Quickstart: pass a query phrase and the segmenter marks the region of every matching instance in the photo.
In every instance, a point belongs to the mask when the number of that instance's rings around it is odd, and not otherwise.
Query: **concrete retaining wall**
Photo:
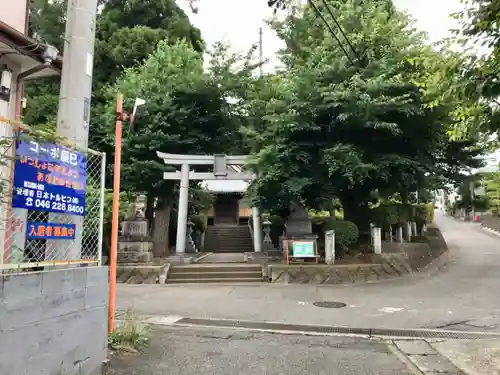
[[[285,265],[281,264],[269,266],[269,277],[271,282],[289,284],[293,283],[308,284],[337,284],[354,283],[372,281],[390,278],[404,275],[412,272],[411,268],[405,257],[391,256],[385,259],[379,264],[363,264],[341,265]]]
[[[426,242],[418,243],[404,243],[400,245],[392,244],[386,244],[382,254],[372,256],[372,262],[367,264],[325,265],[295,265],[273,264],[268,266],[268,276],[270,282],[276,283],[325,284],[336,284],[355,283],[379,280],[401,276],[425,269],[430,264],[441,258],[448,252],[445,240],[437,227],[429,225],[426,237]]]
[[[87,267],[62,270],[0,275],[0,375],[89,375],[100,374],[101,366],[107,355],[108,267]]]

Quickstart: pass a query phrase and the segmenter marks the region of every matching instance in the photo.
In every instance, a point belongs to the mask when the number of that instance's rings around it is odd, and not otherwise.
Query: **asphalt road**
[[[163,327],[156,326],[154,329],[150,345],[142,354],[131,354],[115,356],[111,362],[109,375],[202,375],[311,375],[357,375],[361,374],[374,375],[409,375],[413,373],[389,350],[388,345],[381,341],[349,337],[318,337],[245,332],[241,331]]]
[[[265,284],[251,285],[163,285],[119,285],[117,299],[118,309],[133,308],[137,313],[151,315],[176,315],[188,317],[202,317],[282,322],[297,324],[319,324],[323,325],[374,328],[444,328],[462,330],[500,331],[500,295],[497,291],[500,284],[500,238],[484,231],[477,224],[465,223],[438,215],[436,220],[446,240],[453,260],[447,267],[432,276],[422,275],[389,280],[372,284],[340,286],[282,285]],[[314,301],[338,301],[346,303],[347,307],[339,309],[326,309],[313,306]]]

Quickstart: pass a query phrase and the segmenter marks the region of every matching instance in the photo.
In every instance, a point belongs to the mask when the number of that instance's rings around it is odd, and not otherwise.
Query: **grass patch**
[[[129,310],[121,316],[113,333],[109,335],[108,342],[111,348],[117,351],[137,352],[149,343],[150,330],[148,325],[140,320],[133,312]]]

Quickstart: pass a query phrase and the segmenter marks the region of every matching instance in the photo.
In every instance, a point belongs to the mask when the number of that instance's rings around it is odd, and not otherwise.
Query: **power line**
[[[360,63],[361,61],[360,57],[358,54],[349,39],[338,21],[332,11],[326,0],[322,0],[322,2],[330,15],[335,23],[335,24],[339,30],[346,41],[351,50],[358,60]]]
[[[313,1],[314,0],[308,0],[308,2],[314,9],[316,13],[321,19],[332,35],[352,65],[356,65],[354,61],[351,57],[334,31],[319,9]]]

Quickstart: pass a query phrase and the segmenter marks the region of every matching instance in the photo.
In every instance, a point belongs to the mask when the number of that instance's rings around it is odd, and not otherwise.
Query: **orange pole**
[[[118,236],[119,205],[120,183],[121,155],[122,131],[123,109],[123,95],[118,92],[116,100],[116,117],[115,140],[114,171],[113,194],[112,217],[111,240],[109,271],[109,294],[108,317],[108,332],[113,333],[115,326],[115,313],[116,291],[116,270],[117,258]]]

